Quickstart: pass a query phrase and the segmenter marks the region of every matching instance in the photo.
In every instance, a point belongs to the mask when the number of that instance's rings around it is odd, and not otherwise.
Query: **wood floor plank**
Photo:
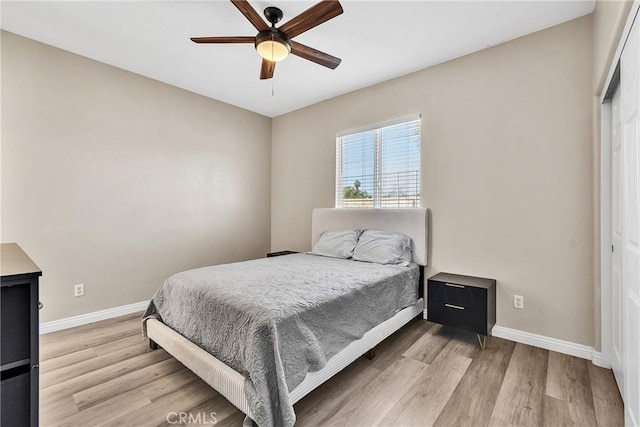
[[[588,363],[592,363],[586,360],[555,352],[549,352],[548,373],[546,387],[546,394],[557,399],[563,400],[576,405],[593,407],[593,396],[591,390],[591,385],[589,376]]]
[[[189,426],[198,426],[209,427],[213,425],[217,425],[227,419],[239,413],[242,414],[240,411],[222,396],[218,394],[214,397],[183,412],[191,415],[191,419],[194,422],[189,423]],[[172,419],[158,425],[162,427],[168,427],[175,426],[174,420]],[[242,426],[242,420],[241,419],[238,426]]]
[[[102,343],[91,347],[98,356],[104,355],[109,353],[133,346],[140,346],[149,349],[148,340],[144,339],[140,331],[139,333],[131,335],[125,336],[121,338]]]
[[[516,344],[491,417],[490,425],[497,426],[541,426],[544,403],[543,397],[546,389],[547,366],[549,355],[548,350],[537,348],[522,344]]]
[[[237,412],[230,416],[220,421],[215,427],[243,427],[243,422],[245,418],[245,414],[238,410]]]
[[[432,328],[434,324],[426,321],[419,316],[411,321],[398,331],[387,338],[376,347],[376,357],[372,360],[365,359],[367,363],[380,370],[384,370],[390,366],[401,357],[406,350],[413,345],[413,343]]]
[[[399,400],[414,383],[428,365],[408,358],[401,358],[388,368],[365,389],[353,395],[337,413],[327,421],[326,426],[372,426],[378,424],[385,416],[388,411],[392,409]]]
[[[180,362],[173,358],[169,358],[134,371],[78,392],[73,395],[74,400],[81,411],[86,408],[107,400],[116,393],[123,393],[154,381],[184,368]]]
[[[570,402],[545,395],[544,398],[543,425],[548,426],[592,426],[597,425],[594,408],[589,406],[578,405]]]
[[[443,357],[439,357],[420,375],[411,387],[381,421],[380,426],[432,426],[455,390],[471,363],[472,359],[454,354],[450,354]]]
[[[116,340],[126,336],[136,335],[141,336],[141,325],[137,322],[130,321],[117,323],[113,328],[102,328],[94,334],[88,332],[72,339],[56,336],[55,340],[41,347],[40,356],[40,360],[46,360],[93,347],[97,345]]]
[[[65,354],[64,355],[46,360],[41,360],[39,365],[41,374],[48,373],[54,370],[59,369],[94,358],[98,355],[93,347],[82,350]]]
[[[61,397],[56,401],[56,405],[52,405],[48,407],[44,407],[40,404],[39,413],[39,424],[43,427],[57,427],[61,420],[69,419],[80,412],[79,411],[72,398],[66,395]]]
[[[237,413],[242,413],[238,409],[221,395],[218,394],[211,399],[195,407],[188,410],[188,412],[196,413],[201,412],[214,414],[217,421],[220,422],[232,416]]]
[[[168,422],[168,417],[174,413],[186,412],[191,408],[214,397],[217,393],[210,387],[203,382],[193,382],[189,386],[165,395],[148,405],[140,409],[136,410],[103,424],[105,426],[121,427],[122,426],[157,426]]]
[[[434,325],[429,331],[418,338],[403,354],[403,356],[409,358],[428,364],[432,363],[433,361],[443,349],[451,340],[455,336],[457,331],[455,329],[439,325]]]
[[[365,361],[359,359],[322,385],[311,394],[301,400],[294,405],[294,409],[297,417],[296,426],[318,426],[326,424],[329,419],[353,397],[353,390],[365,390],[371,382],[381,374],[381,371]],[[317,404],[322,401],[322,405]]]
[[[140,369],[171,357],[165,350],[158,350],[119,362],[113,365],[104,367],[99,369],[46,388],[41,388],[40,393],[40,403],[41,407],[55,406],[60,399],[103,383],[126,374]]]
[[[43,389],[69,379],[97,370],[104,366],[108,366],[113,365],[124,359],[129,359],[151,351],[150,347],[141,345],[135,346],[129,345],[122,349],[111,352],[98,357],[94,357],[89,359],[54,370],[50,369],[40,374],[40,384]]]
[[[98,426],[113,420],[114,419],[122,416],[151,404],[151,401],[138,389],[134,389],[120,394],[116,394],[112,397],[90,408],[90,410],[83,410],[72,417],[68,417],[60,421],[59,426],[64,427],[93,426]]]
[[[474,359],[449,400],[440,414],[434,425],[439,426],[487,426],[496,401],[515,346],[513,342],[493,337],[487,337],[486,349],[480,352],[478,356]]]
[[[51,333],[40,335],[40,344],[46,344],[63,340],[72,337],[75,339],[81,339],[88,336],[93,336],[97,333],[107,330],[112,330],[125,323],[131,323],[132,320],[138,320],[141,322],[143,312],[138,312],[101,321],[91,323]]]
[[[163,396],[181,388],[186,387],[193,382],[202,380],[189,370],[185,368],[159,378],[158,378],[151,382],[140,387],[143,392],[150,400],[154,401]]]
[[[477,335],[470,332],[460,330],[456,330],[451,340],[443,347],[441,351],[436,357],[436,359],[446,357],[450,355],[456,355],[472,359],[481,353],[482,350],[479,344]]]
[[[594,406],[597,423],[601,425],[620,426],[624,426],[624,408],[620,394],[612,370],[598,367],[592,364],[588,364],[591,387],[594,401]]]
[[[134,334],[100,344],[81,350],[61,355],[57,357],[44,360],[41,359],[40,366],[40,373],[46,373],[78,363],[86,361],[95,357],[103,356],[117,351],[137,347],[141,350],[150,351],[147,340],[143,339],[141,334],[138,335]]]

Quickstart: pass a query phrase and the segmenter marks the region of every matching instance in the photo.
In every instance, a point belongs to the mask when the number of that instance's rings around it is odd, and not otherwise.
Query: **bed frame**
[[[330,230],[357,229],[376,229],[400,232],[411,237],[413,245],[413,262],[421,266],[421,273],[427,264],[427,210],[422,208],[418,209],[334,209],[314,209],[312,216],[312,246],[316,242],[323,231]],[[192,371],[227,399],[240,410],[252,418],[249,406],[245,396],[245,377],[159,321],[154,319],[150,319],[145,322],[152,349],[160,346]],[[365,333],[363,337],[353,342],[330,359],[322,370],[314,372],[309,372],[303,381],[290,392],[291,403],[295,403],[360,357],[371,350],[378,344],[418,315],[422,315],[424,304],[421,297],[417,303],[400,311],[396,315]],[[423,287],[423,279],[421,274],[421,292]]]

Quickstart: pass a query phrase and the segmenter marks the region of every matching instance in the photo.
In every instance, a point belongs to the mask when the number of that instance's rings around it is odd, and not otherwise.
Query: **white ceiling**
[[[294,56],[277,64],[274,80],[259,81],[260,59],[251,44],[217,45],[196,45],[188,39],[195,36],[254,35],[256,30],[229,1],[69,1],[3,1],[1,12],[1,27],[11,32],[271,117],[277,116],[323,100],[415,71],[591,13],[596,0],[580,1],[342,1],[343,14],[299,36],[295,40],[341,58],[343,63],[334,71]],[[252,0],[251,4],[260,13],[266,6],[275,5],[284,11],[283,23],[312,5],[317,1]]]

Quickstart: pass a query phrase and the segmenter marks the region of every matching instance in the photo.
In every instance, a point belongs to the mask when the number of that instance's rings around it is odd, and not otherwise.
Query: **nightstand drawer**
[[[433,301],[429,299],[427,314],[429,321],[463,329],[482,335],[487,335],[487,315],[486,311],[481,311],[463,307],[458,305]]]
[[[487,290],[482,288],[475,287],[452,283],[429,280],[428,287],[428,300],[443,303],[449,304],[475,310],[486,311],[487,303]]]

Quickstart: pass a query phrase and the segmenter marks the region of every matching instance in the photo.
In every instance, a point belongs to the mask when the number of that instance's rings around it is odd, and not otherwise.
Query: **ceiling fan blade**
[[[281,26],[279,30],[285,33],[290,39],[343,13],[342,7],[338,1],[332,0],[324,0],[308,9]]]
[[[252,24],[258,31],[267,30],[270,28],[269,26],[261,17],[256,11],[248,2],[247,0],[230,0],[240,11]]]
[[[332,69],[334,69],[341,63],[341,59],[315,49],[294,41],[291,41],[291,54],[295,55],[308,60]]]
[[[275,68],[276,63],[262,58],[262,62],[260,75],[260,79],[271,79],[273,76]]]
[[[255,43],[255,37],[251,36],[230,36],[228,37],[195,37],[190,39],[196,43]]]

